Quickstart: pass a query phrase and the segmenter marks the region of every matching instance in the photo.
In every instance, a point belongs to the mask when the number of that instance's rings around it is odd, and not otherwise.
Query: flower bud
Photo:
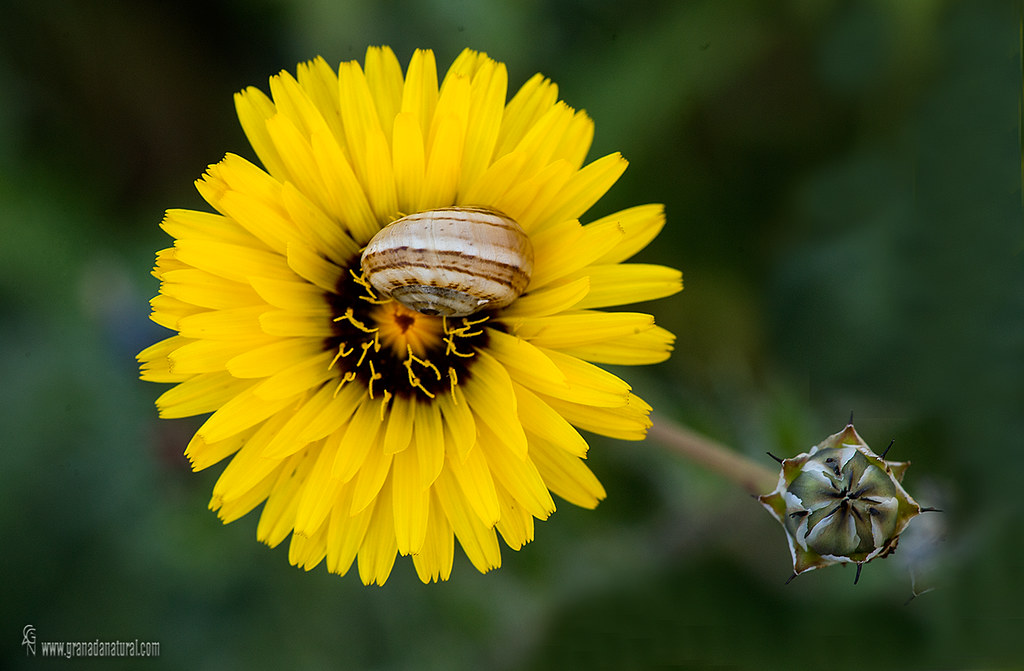
[[[759,501],[784,527],[794,563],[794,577],[806,571],[838,563],[856,563],[858,579],[862,565],[878,557],[885,557],[895,550],[899,536],[911,519],[922,512],[921,506],[899,484],[910,462],[888,462],[872,451],[850,423],[844,430],[827,438],[808,452],[783,460],[778,485],[773,492],[759,497]]]

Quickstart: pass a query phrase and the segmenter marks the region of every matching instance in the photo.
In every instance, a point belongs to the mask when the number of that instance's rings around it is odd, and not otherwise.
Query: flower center
[[[338,373],[338,387],[351,382],[364,384],[371,399],[380,398],[385,404],[394,396],[427,400],[444,393],[453,393],[456,385],[470,378],[475,352],[487,345],[487,334],[482,325],[489,317],[483,316],[452,318],[429,316],[416,312],[391,299],[378,297],[361,273],[352,270],[340,280],[335,292],[328,297],[333,314],[333,334],[326,339],[325,346],[336,354],[330,367]]]

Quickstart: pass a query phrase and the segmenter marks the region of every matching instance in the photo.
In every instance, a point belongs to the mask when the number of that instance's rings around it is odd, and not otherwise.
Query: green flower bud
[[[838,563],[858,564],[857,577],[863,564],[894,552],[900,535],[911,519],[922,512],[922,508],[899,484],[910,462],[889,462],[873,452],[850,423],[844,430],[829,437],[806,453],[783,460],[778,485],[773,492],[759,497],[759,501],[784,527],[794,563],[794,577],[806,571]]]

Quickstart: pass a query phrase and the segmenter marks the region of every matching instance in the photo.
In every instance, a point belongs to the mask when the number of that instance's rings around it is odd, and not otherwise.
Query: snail
[[[531,279],[534,258],[532,244],[524,231],[512,218],[496,210],[479,207],[454,206],[415,213],[398,219],[379,231],[368,243],[361,256],[362,271],[371,286],[381,294],[425,315],[458,317],[507,306],[523,293]]]

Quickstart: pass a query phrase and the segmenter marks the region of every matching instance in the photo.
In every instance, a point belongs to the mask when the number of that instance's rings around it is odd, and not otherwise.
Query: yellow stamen
[[[457,373],[454,367],[449,367],[448,371],[448,375],[450,383],[450,390],[454,404],[458,404],[457,398],[455,394],[455,389],[458,382],[457,377]]]
[[[344,385],[347,383],[355,380],[357,376],[355,371],[347,371],[342,377],[333,393],[333,395],[335,398]]]
[[[340,358],[346,357],[354,351],[354,348],[349,348],[348,351],[344,351],[347,343],[341,342],[338,348],[338,352],[332,360],[328,367],[328,370],[334,369],[333,368]]]
[[[368,391],[370,399],[374,399],[373,386],[374,381],[382,378],[381,374],[376,372],[373,363],[372,358],[369,362],[370,374],[370,378],[368,382]],[[389,395],[389,391],[385,390],[385,395]],[[364,348],[364,356],[366,350]]]
[[[403,364],[407,369],[410,386],[420,389],[425,395],[432,399],[436,396],[424,387],[420,378],[413,372],[412,365],[418,363],[426,368],[433,370],[439,380],[442,378],[440,372],[433,363],[428,360],[419,359],[413,352],[411,346],[407,344],[408,353],[408,357]]]

